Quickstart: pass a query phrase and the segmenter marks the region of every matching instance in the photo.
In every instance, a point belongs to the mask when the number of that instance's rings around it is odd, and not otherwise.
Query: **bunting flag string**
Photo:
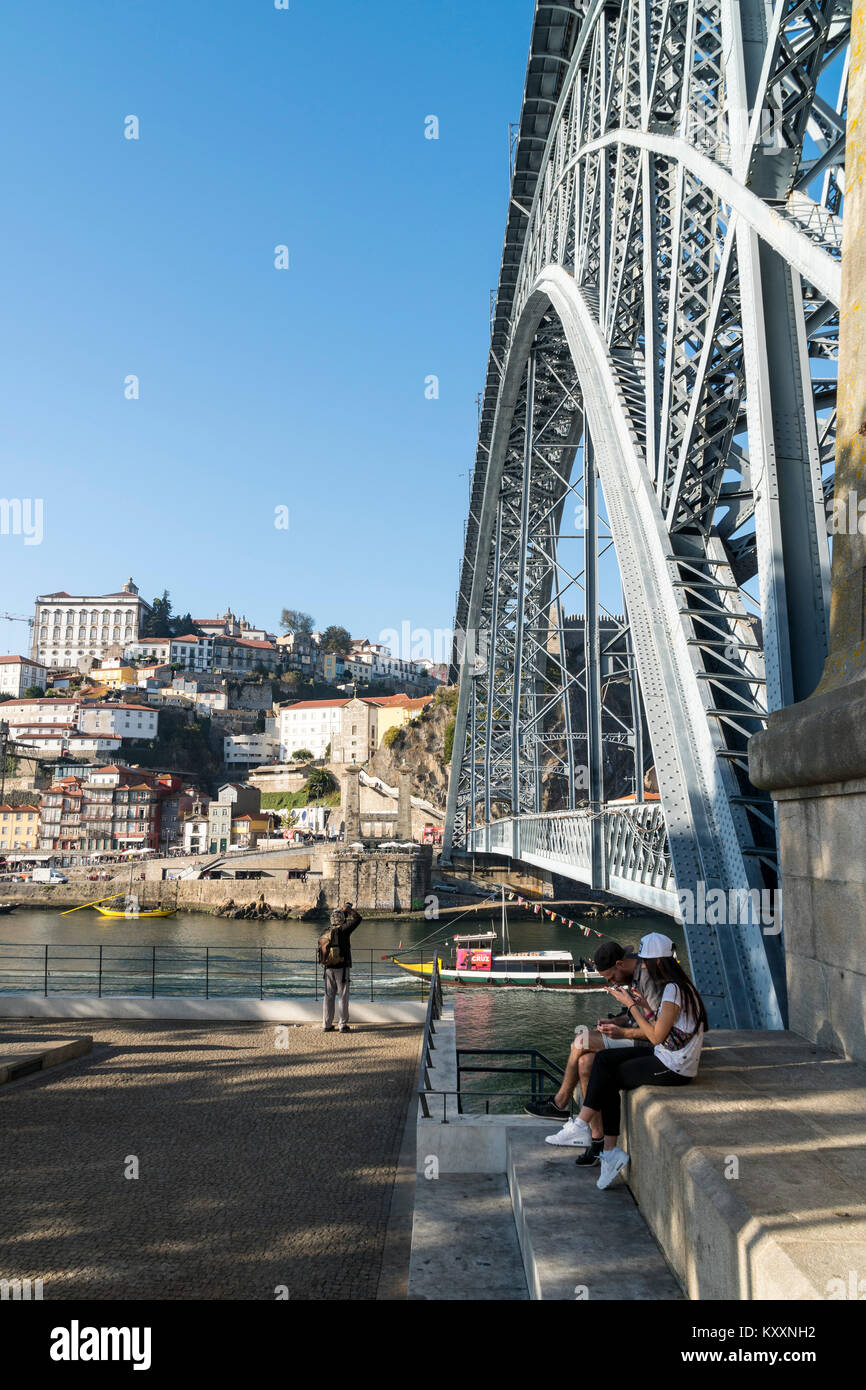
[[[534,915],[547,918],[554,922],[558,922],[570,929],[577,927],[586,938],[591,935],[600,938],[604,937],[604,933],[588,927],[584,924],[567,918],[563,914],[558,914],[538,904],[534,904],[524,899],[521,895],[509,891],[508,896],[509,901],[514,902],[521,908],[532,908]]]

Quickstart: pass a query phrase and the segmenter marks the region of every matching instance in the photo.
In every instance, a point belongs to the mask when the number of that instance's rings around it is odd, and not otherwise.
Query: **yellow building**
[[[0,856],[23,851],[38,849],[40,811],[37,805],[24,805],[18,806],[0,805]]]
[[[231,818],[231,844],[243,848],[253,848],[260,837],[265,837],[270,834],[277,818],[274,812],[264,811],[259,811]]]
[[[94,666],[89,674],[90,680],[101,683],[105,688],[113,690],[128,685],[135,685],[137,681],[137,673],[135,668],[124,663],[118,658],[111,658],[98,666]]]
[[[377,697],[372,701],[378,706],[377,717],[377,747],[381,747],[386,734],[390,729],[402,727],[421,713],[432,701],[433,696],[410,697],[404,693],[388,697]]]

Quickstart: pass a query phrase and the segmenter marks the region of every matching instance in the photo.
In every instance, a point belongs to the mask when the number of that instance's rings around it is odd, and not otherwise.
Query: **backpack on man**
[[[342,926],[333,925],[318,938],[319,959],[324,968],[343,968],[346,964],[346,958],[343,951]]]

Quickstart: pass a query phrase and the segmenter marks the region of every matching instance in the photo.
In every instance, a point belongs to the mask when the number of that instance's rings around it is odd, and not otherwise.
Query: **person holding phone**
[[[588,1148],[592,1141],[592,1125],[600,1117],[604,1134],[597,1187],[604,1190],[628,1164],[628,1156],[618,1143],[621,1112],[620,1092],[645,1085],[674,1086],[689,1084],[698,1072],[704,1034],[708,1026],[706,1010],[699,993],[673,955],[671,940],[659,933],[651,933],[642,940],[639,953],[654,983],[661,987],[661,1001],[652,1023],[645,1016],[646,999],[635,988],[610,987],[611,996],[626,1009],[637,1028],[650,1045],[650,1049],[634,1046],[596,1054],[580,1112],[574,1121],[576,1137]]]
[[[606,1049],[638,1046],[648,1050],[650,1046],[625,1010],[617,1016],[598,1021],[594,1029],[577,1028],[565,1069],[562,1084],[554,1096],[539,1102],[526,1103],[524,1110],[539,1118],[565,1120],[562,1130],[545,1137],[545,1142],[553,1146],[585,1148],[584,1132],[569,1116],[569,1105],[576,1087],[580,1084],[581,1094],[585,1094],[595,1055]],[[645,1016],[652,1021],[662,993],[648,974],[645,964],[634,949],[629,949],[612,940],[606,940],[596,950],[593,961],[596,970],[611,986],[622,986],[636,991],[643,1000]],[[601,1115],[594,1121],[591,1143],[576,1161],[579,1166],[594,1166],[599,1163],[603,1146]],[[665,936],[671,951],[674,944]]]

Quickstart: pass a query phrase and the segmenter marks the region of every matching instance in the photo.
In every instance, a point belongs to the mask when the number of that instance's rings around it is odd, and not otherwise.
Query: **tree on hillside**
[[[305,748],[301,748],[294,751],[291,756],[291,762],[311,762],[314,756],[311,750]]]
[[[337,790],[337,784],[334,778],[322,767],[312,772],[306,781],[305,788],[309,798],[323,798]]]
[[[322,635],[320,646],[323,652],[347,653],[351,644],[351,635],[345,627],[334,625],[327,627]]]
[[[145,617],[140,630],[139,637],[161,638],[170,637],[172,633],[171,621],[172,607],[168,591],[164,589],[162,597],[155,597],[152,604],[150,614]]]
[[[39,698],[43,696],[45,692],[43,687],[38,685],[30,685],[24,691],[23,698],[28,699]]]
[[[188,635],[203,636],[202,629],[193,621],[189,612],[183,615],[175,617],[171,623],[171,631],[170,635],[175,637]]]
[[[162,596],[154,598],[151,613],[145,618],[140,631],[140,638],[166,638],[189,635],[203,636],[202,631],[194,622],[189,611],[183,614],[173,614],[169,592],[164,590]]]
[[[284,608],[281,615],[280,626],[285,632],[297,635],[310,636],[314,629],[314,620],[312,616],[299,610]]]

